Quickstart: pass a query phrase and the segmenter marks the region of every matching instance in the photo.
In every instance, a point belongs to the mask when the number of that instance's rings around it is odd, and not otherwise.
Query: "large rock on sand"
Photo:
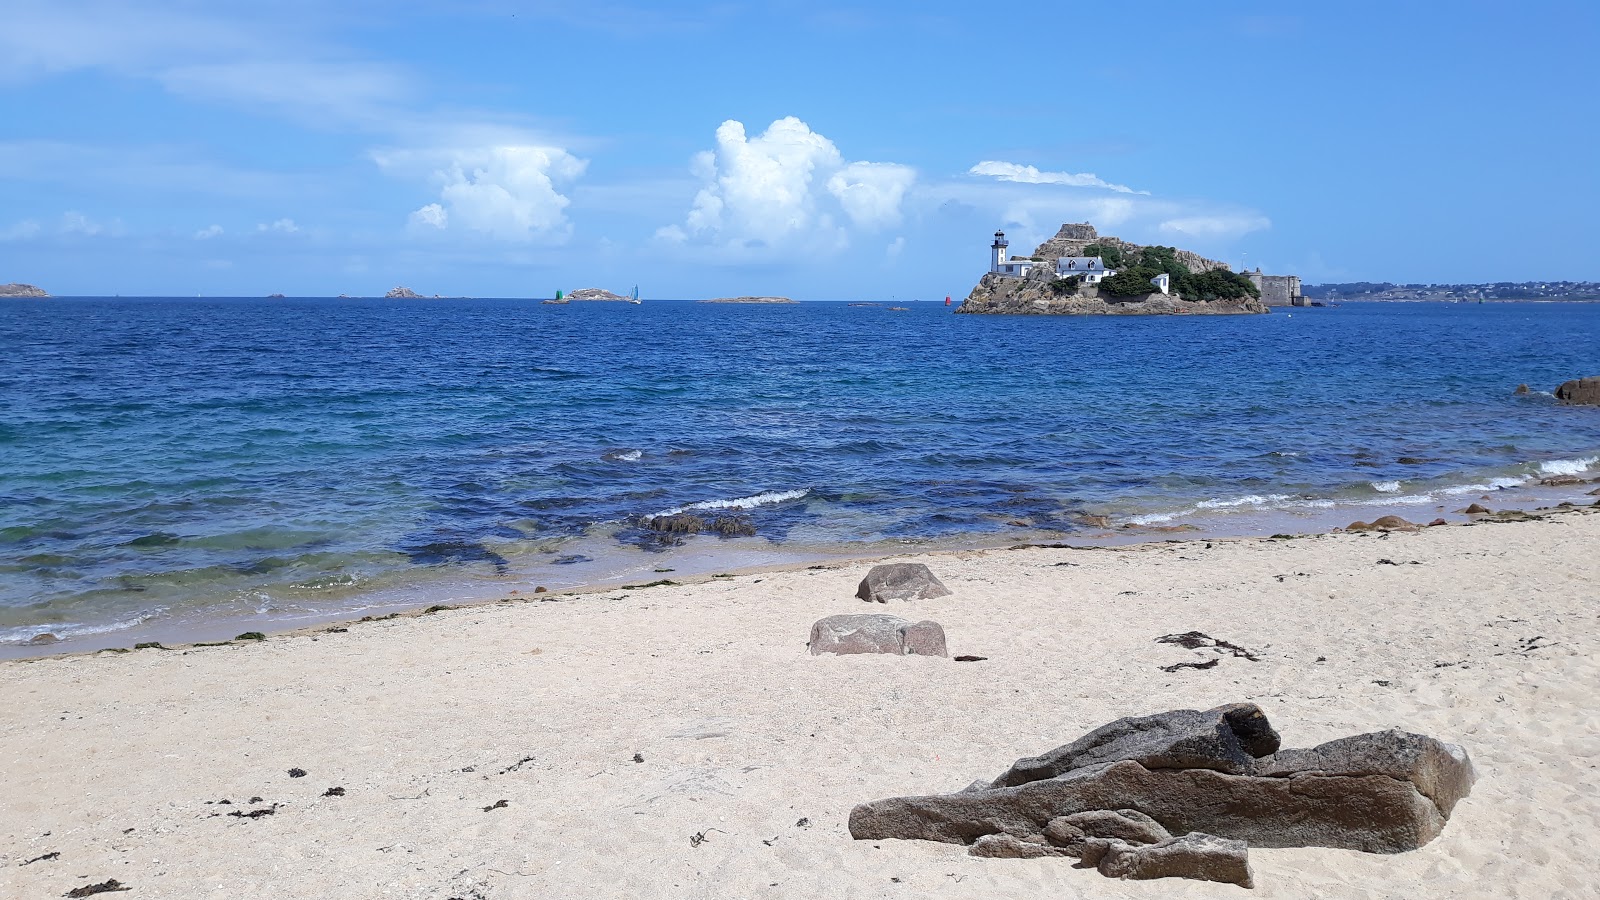
[[[885,603],[891,600],[906,600],[927,599],[948,596],[952,593],[937,579],[926,565],[918,563],[898,563],[873,566],[859,585],[856,596],[862,600]]]
[[[1595,376],[1570,380],[1560,385],[1554,393],[1555,397],[1563,403],[1585,405],[1600,405],[1600,376]]]
[[[1111,842],[1099,860],[1098,870],[1104,876],[1126,879],[1150,879],[1176,877],[1236,884],[1246,888],[1254,887],[1248,860],[1248,845],[1241,841],[1230,840],[1207,834],[1196,832],[1150,845],[1137,845],[1116,841]]]
[[[813,656],[828,653],[844,655],[869,653],[900,655],[947,656],[944,631],[938,623],[930,621],[913,623],[895,616],[875,614],[861,615],[835,615],[820,620],[813,625],[810,640],[810,651]]]
[[[1114,722],[1059,750],[1016,763],[988,789],[971,789],[956,794],[893,798],[857,805],[848,824],[855,839],[917,839],[968,844],[985,835],[1003,833],[1023,838],[1043,834],[1054,819],[1092,810],[1136,810],[1176,835],[1199,832],[1264,847],[1318,846],[1374,852],[1399,852],[1423,846],[1439,834],[1457,800],[1467,794],[1476,776],[1465,750],[1422,735],[1391,731],[1346,738],[1306,750],[1277,750],[1275,734],[1258,708],[1239,703],[1204,712],[1187,710]]]

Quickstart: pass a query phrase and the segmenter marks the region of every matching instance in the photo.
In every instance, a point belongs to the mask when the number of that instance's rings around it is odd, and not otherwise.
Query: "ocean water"
[[[243,631],[241,623],[285,625],[434,600],[497,597],[514,590],[633,580],[824,555],[1088,536],[1107,531],[1084,516],[1108,516],[1126,534],[1193,522],[1247,534],[1262,515],[1327,510],[1347,521],[1379,507],[1432,510],[1557,474],[1600,476],[1600,409],[1559,407],[1546,392],[1566,378],[1600,373],[1600,304],[1358,304],[1247,317],[1130,319],[954,316],[942,304],[918,303],[907,312],[833,304],[746,306],[661,302],[552,306],[524,300],[82,299],[0,301],[0,646],[49,632],[68,639],[56,649],[123,644],[136,635]],[[678,510],[746,515],[757,538],[693,537],[676,546],[636,524],[641,517]]]

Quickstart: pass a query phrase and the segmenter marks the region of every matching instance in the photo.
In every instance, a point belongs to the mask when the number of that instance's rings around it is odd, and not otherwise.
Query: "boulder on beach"
[[[1564,382],[1555,390],[1554,395],[1558,400],[1564,403],[1578,405],[1595,405],[1600,406],[1600,375],[1575,379]]]
[[[908,600],[927,599],[948,596],[952,593],[937,579],[924,563],[897,563],[873,566],[858,587],[856,597],[869,602],[886,603],[890,600]]]
[[[1488,515],[1493,513],[1491,509],[1475,502],[1470,505],[1466,508],[1460,511],[1460,513],[1470,515]]]
[[[1420,530],[1421,526],[1394,515],[1387,515],[1374,520],[1371,524],[1359,520],[1346,527],[1346,531],[1415,531]]]
[[[857,805],[849,816],[849,832],[858,840],[913,839],[972,845],[980,856],[1077,856],[1088,866],[1119,859],[1101,872],[1116,877],[1163,877],[1163,873],[1210,879],[1209,870],[1227,874],[1218,880],[1246,883],[1245,843],[1263,847],[1326,847],[1378,853],[1398,853],[1427,844],[1442,831],[1457,803],[1471,791],[1476,775],[1465,749],[1427,736],[1396,730],[1350,736],[1307,749],[1284,749],[1261,709],[1240,702],[1205,711],[1183,710],[1118,720],[1050,753],[1019,761],[985,788],[981,783],[953,794],[887,798]],[[1193,838],[1180,848],[1167,835]]]
[[[878,614],[828,616],[815,623],[811,631],[809,646],[811,655],[832,654],[886,654],[947,657],[945,635],[941,625],[932,621],[912,622],[895,616]]]

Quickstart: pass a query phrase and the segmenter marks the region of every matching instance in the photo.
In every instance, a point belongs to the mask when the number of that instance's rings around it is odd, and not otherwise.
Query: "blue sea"
[[[576,586],[633,583],[772,563],[926,548],[1164,536],[1186,524],[1213,534],[1270,532],[1302,521],[1329,524],[1412,507],[1424,521],[1493,492],[1524,492],[1549,475],[1600,476],[1600,409],[1559,407],[1548,392],[1566,378],[1600,373],[1600,304],[1355,304],[1258,316],[1119,318],[957,316],[942,304],[737,306],[665,301],[547,305],[525,300],[175,299],[0,300],[0,652],[47,631],[65,640],[50,651],[124,645],[150,636],[228,635],[386,610]],[[641,518],[677,510],[748,517],[756,537],[667,539],[639,525]]]

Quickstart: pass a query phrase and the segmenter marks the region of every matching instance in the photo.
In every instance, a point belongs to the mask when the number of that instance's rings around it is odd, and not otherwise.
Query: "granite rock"
[[[1098,872],[1108,877],[1139,880],[1175,877],[1235,884],[1247,888],[1253,887],[1253,879],[1248,860],[1247,843],[1196,832],[1149,845],[1134,845],[1118,841],[1111,842],[1097,863]]]
[[[943,585],[924,563],[895,563],[873,566],[858,587],[856,596],[864,601],[885,603],[891,600],[915,600],[950,596],[952,592]]]
[[[1570,380],[1560,385],[1554,393],[1555,397],[1564,403],[1579,405],[1600,405],[1600,376],[1594,376]]]
[[[947,656],[944,631],[938,623],[930,621],[913,623],[895,616],[876,614],[861,615],[835,615],[817,621],[812,627],[809,647],[812,655],[830,654],[889,654],[896,655]]]

